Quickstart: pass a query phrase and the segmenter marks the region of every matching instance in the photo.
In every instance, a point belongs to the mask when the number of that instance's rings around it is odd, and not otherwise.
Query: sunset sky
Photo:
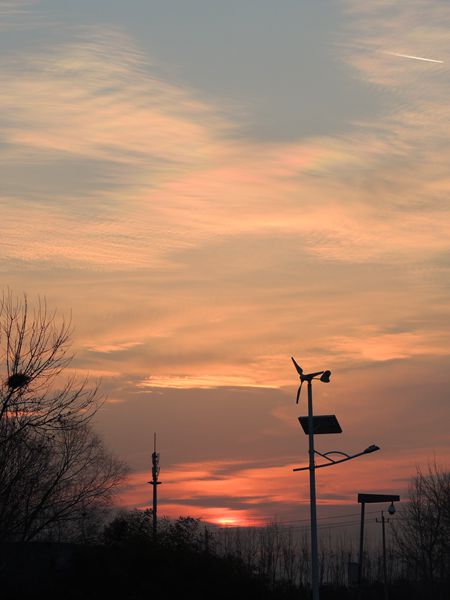
[[[331,384],[314,383],[315,411],[338,416],[344,434],[317,438],[317,449],[356,452],[375,442],[382,451],[318,473],[319,516],[354,507],[357,492],[398,493],[405,497],[409,478],[431,461],[449,465],[450,245],[450,4],[441,0],[120,0],[0,0],[0,155],[1,207],[0,264],[2,285],[32,298],[42,295],[63,314],[73,314],[74,369],[100,381],[106,400],[95,425],[113,452],[127,461],[133,471],[119,498],[123,506],[149,507],[151,454],[156,430],[161,458],[160,512],[170,516],[191,515],[218,523],[249,524],[306,518],[309,499],[308,475],[291,471],[307,462],[307,440],[296,418],[306,413],[306,392],[295,406],[298,379],[289,357],[293,354],[307,371],[332,370]]]

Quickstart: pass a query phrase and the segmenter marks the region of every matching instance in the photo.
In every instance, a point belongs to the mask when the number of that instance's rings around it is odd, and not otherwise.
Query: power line
[[[354,513],[348,514],[331,515],[321,518],[317,527],[324,528],[328,528],[357,525],[360,522],[359,515]],[[271,522],[269,521],[264,524],[255,527],[257,529],[262,529],[266,527],[282,525],[284,529],[290,527],[290,529],[301,529],[308,530],[308,525],[298,525],[301,523],[309,523],[309,518],[307,519],[300,519],[288,521],[277,521]],[[254,527],[249,526],[230,525],[232,526],[226,526],[226,529],[250,529]],[[345,520],[330,524],[321,522],[330,519],[339,519],[345,518]],[[378,511],[372,511],[367,513],[369,515],[373,515],[378,514]]]
[[[322,517],[318,520],[321,521],[330,519],[343,518],[359,518],[359,513],[347,513],[345,514],[331,515]],[[298,519],[286,521],[275,521],[274,524],[287,524],[303,522],[308,522],[309,524],[310,518],[305,518],[303,519]],[[371,511],[366,514],[378,514],[378,511]]]

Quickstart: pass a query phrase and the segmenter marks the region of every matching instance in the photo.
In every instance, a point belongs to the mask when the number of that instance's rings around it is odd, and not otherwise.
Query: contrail
[[[384,52],[387,54],[394,56],[405,58],[418,60],[427,62],[438,63],[443,64],[444,62],[445,61],[421,57],[391,52]]]

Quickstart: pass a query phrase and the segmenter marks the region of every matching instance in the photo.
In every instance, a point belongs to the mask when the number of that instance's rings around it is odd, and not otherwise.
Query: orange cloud
[[[262,384],[258,385],[253,378],[228,375],[206,375],[204,376],[152,376],[138,384],[138,387],[145,387],[187,389],[208,389],[218,387],[251,387],[256,388],[260,387],[265,388],[269,386]]]
[[[292,520],[303,514],[309,505],[308,473],[292,473],[293,463],[285,463],[279,466],[267,466],[263,464],[247,468],[244,463],[224,461],[181,464],[162,471],[160,479],[165,482],[159,489],[160,514],[175,518],[181,515],[188,515],[221,525],[237,525],[242,526],[257,525],[279,519]],[[343,465],[316,471],[319,513],[326,514],[329,507],[356,505],[356,497],[359,492],[399,493],[406,500],[408,481],[414,474],[417,463],[405,452],[383,457],[381,452],[376,456],[364,457]],[[149,476],[146,472],[133,473],[127,488],[122,492],[120,503],[130,506],[151,506],[150,486],[144,483]],[[307,463],[306,454],[303,462]]]
[[[368,331],[361,332],[358,338],[343,337],[333,340],[333,346],[353,360],[367,360],[375,362],[409,358],[414,356],[427,355],[448,355],[450,346],[450,340],[447,332],[416,331],[412,332],[389,333],[379,334]]]
[[[384,447],[380,456],[318,477],[321,503],[351,502],[355,482],[375,492],[379,485],[396,487],[414,471],[414,463],[425,460],[434,449],[447,457],[448,435],[442,424],[448,421],[447,384],[440,376],[450,349],[444,323],[448,323],[449,179],[447,66],[401,65],[380,50],[427,53],[436,40],[433,55],[445,56],[442,4],[426,27],[418,27],[417,2],[408,5],[409,17],[391,3],[350,3],[349,44],[341,47],[341,58],[355,69],[355,75],[387,96],[387,109],[341,133],[287,143],[257,143],[239,135],[230,118],[224,120],[220,107],[197,102],[195,92],[152,75],[152,66],[121,31],[95,31],[31,57],[23,55],[1,65],[2,93],[0,101],[3,143],[0,153],[6,174],[17,168],[1,199],[4,280],[17,288],[46,293],[51,304],[74,309],[78,369],[103,376],[111,397],[99,419],[107,420],[107,411],[125,405],[122,421],[139,408],[139,414],[129,427],[111,434],[111,446],[126,438],[123,446],[135,465],[148,449],[148,438],[129,451],[146,414],[145,426],[164,426],[173,446],[181,445],[165,410],[178,416],[179,406],[166,392],[195,404],[197,412],[183,411],[183,428],[220,414],[195,403],[195,391],[212,394],[245,386],[244,406],[252,408],[251,426],[234,439],[236,452],[248,458],[275,453],[277,467],[195,463],[178,466],[181,458],[173,455],[161,491],[162,506],[174,517],[184,512],[215,519],[251,522],[308,505],[307,481],[290,472],[289,457],[298,451],[298,422],[294,401],[297,378],[288,357],[295,354],[307,369],[332,368],[332,385],[317,389],[317,409],[338,412],[344,423],[343,447],[359,449],[373,440]],[[148,475],[139,473],[123,493],[123,503],[141,506],[149,501]],[[194,443],[205,455],[222,456],[231,449],[217,446],[218,427],[204,445],[198,428]],[[234,433],[240,413],[223,411],[220,424]],[[388,6],[401,15],[385,22],[382,9]],[[257,396],[265,399],[264,408],[250,401]]]
[[[142,342],[132,341],[127,342],[117,342],[107,343],[95,345],[88,347],[88,351],[103,353],[120,352],[125,351],[131,348],[142,345]]]

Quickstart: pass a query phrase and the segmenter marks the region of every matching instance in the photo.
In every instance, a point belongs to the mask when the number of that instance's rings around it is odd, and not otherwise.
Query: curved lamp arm
[[[347,453],[339,451],[330,451],[325,453],[321,453],[316,450],[314,450],[315,453],[329,461],[331,463],[335,464],[336,462],[340,462],[333,459],[328,456],[331,454],[336,454],[344,456],[349,459],[349,455]]]
[[[316,453],[330,461],[330,462],[324,464],[318,465],[314,467],[315,469],[327,467],[342,463],[360,456],[374,452],[380,450],[379,446],[372,445],[367,448],[361,452],[357,453],[353,455],[349,455],[343,452],[337,451],[332,451],[322,454],[316,451]],[[339,460],[335,460],[331,459],[327,456],[329,454],[339,454],[346,457]],[[299,471],[308,470],[311,468],[309,467],[294,468],[293,471]]]

